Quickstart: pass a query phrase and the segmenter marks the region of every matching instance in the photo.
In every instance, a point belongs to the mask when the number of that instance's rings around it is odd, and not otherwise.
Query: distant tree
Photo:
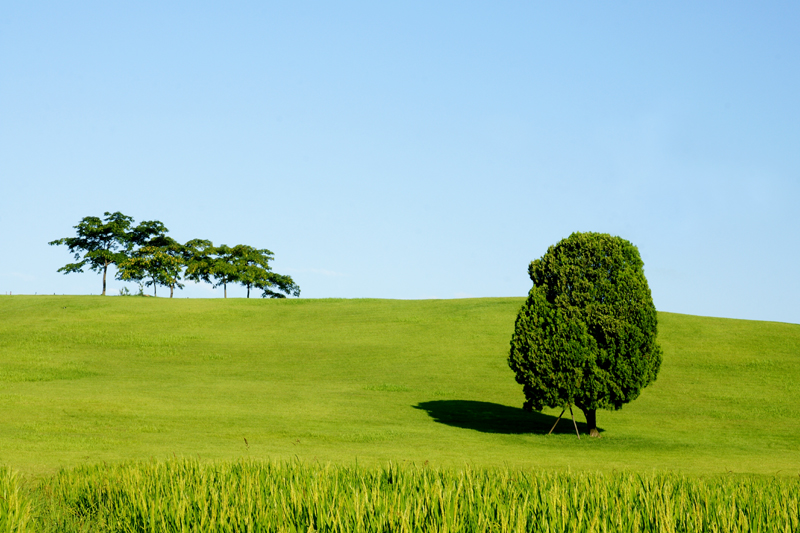
[[[241,251],[236,249],[236,247],[230,247],[226,245],[222,245],[214,248],[214,259],[212,271],[212,278],[215,280],[214,287],[222,286],[224,290],[224,298],[227,298],[227,284],[238,283],[242,276],[242,270]]]
[[[170,299],[174,294],[174,289],[185,287],[180,282],[182,272],[185,265],[183,246],[173,239],[163,234],[151,239],[149,243],[134,250],[128,258],[119,264],[118,278],[125,281],[132,281],[143,282],[145,286],[154,286],[154,296],[157,296],[157,286],[162,285],[170,288]]]
[[[262,298],[285,298],[289,295],[299,297],[300,295],[300,289],[290,276],[282,275],[272,272],[268,272],[253,285],[262,291]]]
[[[182,245],[167,235],[168,230],[164,224],[158,220],[142,221],[128,232],[131,250],[127,259],[118,265],[119,269],[117,278],[126,281],[133,281],[142,282],[146,286],[153,286],[155,297],[157,294],[157,285],[170,287],[170,298],[174,297],[174,288],[184,288],[180,282],[182,270],[185,265],[185,251]]]
[[[152,245],[159,246],[167,239],[168,230],[162,222],[155,220],[143,221],[132,228],[129,234],[129,241],[131,245],[142,246]]]
[[[103,219],[96,217],[85,217],[74,227],[77,231],[77,236],[62,238],[49,242],[50,245],[67,245],[77,262],[68,264],[57,270],[64,273],[83,272],[84,266],[88,268],[102,274],[102,295],[106,295],[107,270],[110,265],[117,265],[126,258],[131,245],[129,230],[134,219],[119,212],[110,213],[105,211]]]
[[[241,244],[232,247],[225,245],[215,246],[209,241],[196,239],[185,244],[186,263],[186,279],[211,283],[213,287],[223,287],[225,299],[227,296],[227,285],[237,283],[246,287],[248,299],[251,289],[260,289],[263,297],[283,298],[286,294],[299,296],[300,290],[290,277],[272,272],[268,262],[273,258],[273,253],[266,249],[257,249],[251,246]]]
[[[213,284],[212,275],[214,269],[215,255],[215,248],[211,241],[203,239],[192,239],[184,244],[182,249],[183,257],[186,267],[184,278],[196,282],[204,282]]]
[[[291,277],[278,274],[272,271],[269,262],[275,255],[267,249],[259,249],[246,245],[237,245],[230,249],[229,257],[237,276],[236,281],[247,288],[247,298],[249,298],[251,288],[256,288],[262,290],[262,297],[285,298],[287,294],[299,296],[300,290]]]
[[[616,409],[638,397],[642,389],[655,380],[662,360],[662,352],[657,342],[657,315],[637,248],[623,238],[597,233],[574,233],[548,249],[543,257],[530,263],[529,273],[534,285],[517,317],[508,361],[523,389],[526,400],[524,406],[527,410],[577,405],[584,413],[591,436],[599,436],[596,421],[596,409]]]
[[[183,245],[171,238],[167,237],[159,245],[161,252],[171,258],[168,262],[170,266],[166,269],[164,278],[167,282],[170,289],[170,298],[172,298],[176,288],[180,289],[184,289],[184,284],[180,283],[182,273],[186,267],[185,252]]]

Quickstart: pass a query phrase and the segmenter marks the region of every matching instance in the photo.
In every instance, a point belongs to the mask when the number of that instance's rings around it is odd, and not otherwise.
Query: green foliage
[[[132,251],[128,257],[118,265],[118,270],[117,278],[124,281],[134,281],[154,288],[154,296],[157,296],[157,286],[162,285],[170,288],[170,295],[172,299],[175,288],[184,288],[180,281],[185,264],[186,251],[183,245],[165,234],[169,231],[161,221],[144,221],[136,226],[130,233],[130,243],[139,247]]]
[[[119,212],[110,213],[105,211],[103,220],[98,217],[84,217],[75,227],[78,236],[62,238],[49,242],[50,245],[66,245],[77,262],[65,265],[57,271],[66,273],[83,272],[83,268],[87,266],[92,270],[103,273],[103,285],[102,294],[105,296],[107,268],[112,264],[117,265],[126,258],[131,245],[131,235],[128,231],[134,219]]]
[[[154,288],[154,296],[157,296],[157,286],[162,285],[170,288],[170,297],[173,297],[174,289],[184,287],[180,282],[182,273],[186,263],[186,247],[166,235],[167,229],[160,221],[147,221],[138,225],[133,231],[131,241],[139,246],[119,266],[118,279],[126,281],[135,281]]]
[[[285,298],[285,294],[299,296],[300,290],[290,277],[272,272],[269,262],[273,257],[273,253],[266,249],[259,249],[242,244],[231,247],[224,245],[216,247],[209,241],[195,240],[185,244],[188,251],[186,278],[211,283],[215,287],[223,286],[225,298],[227,296],[227,284],[238,283],[246,287],[249,299],[251,287],[262,290],[262,297]]]
[[[215,268],[214,247],[211,241],[203,239],[193,239],[184,244],[183,251],[183,257],[186,265],[186,269],[184,274],[186,279],[197,282],[213,283],[212,278]]]
[[[234,531],[405,532],[598,532],[704,532],[797,531],[800,526],[800,482],[796,479],[725,477],[699,478],[667,473],[616,473],[610,474],[538,471],[527,469],[466,467],[458,470],[389,463],[386,467],[351,467],[294,462],[284,463],[249,461],[202,463],[192,459],[82,467],[64,471],[43,481],[41,491],[49,496],[37,528],[70,531],[88,527],[96,532],[230,532]]]
[[[642,389],[655,380],[662,361],[662,352],[656,341],[657,317],[637,248],[624,239],[596,233],[575,233],[550,248],[544,256],[530,264],[529,273],[534,285],[517,317],[508,361],[524,391],[526,409],[540,410],[546,407],[563,407],[576,404],[588,414],[599,408],[616,409],[638,397]]]
[[[170,298],[176,289],[185,287],[180,282],[183,276],[191,281],[211,283],[215,287],[222,286],[227,297],[227,284],[238,283],[245,285],[249,299],[251,287],[262,291],[262,297],[284,298],[288,295],[299,296],[300,290],[291,277],[273,272],[268,264],[274,257],[271,251],[244,245],[215,247],[211,241],[195,238],[182,245],[167,235],[168,229],[158,220],[144,221],[132,228],[133,218],[117,213],[105,213],[106,222],[96,217],[86,217],[75,227],[78,231],[77,237],[59,239],[48,243],[52,245],[65,244],[80,262],[61,267],[60,272],[83,272],[84,265],[103,274],[103,296],[106,291],[107,267],[113,264],[118,267],[117,280],[138,282],[142,286],[152,286],[156,297],[158,285],[170,287]]]
[[[182,257],[176,254],[172,254],[168,248],[153,246],[144,246],[137,249],[132,256],[120,264],[118,277],[122,280],[141,281],[147,286],[154,286],[154,296],[158,296],[156,290],[157,285],[167,286],[171,289],[184,287],[179,281],[183,265]],[[170,295],[172,298],[172,289]]]
[[[247,297],[249,297],[251,287],[262,290],[262,297],[285,298],[285,294],[299,296],[300,290],[291,277],[278,274],[272,271],[268,261],[273,260],[273,253],[266,249],[258,249],[245,245],[238,245],[232,248],[227,249],[227,254],[219,256],[225,259],[236,273],[236,281],[247,288]]]
[[[162,222],[155,220],[150,221],[143,221],[131,230],[129,238],[130,242],[134,245],[143,246],[151,245],[152,246],[158,246],[163,245],[168,230]]]
[[[232,284],[237,282],[240,274],[236,264],[236,255],[233,249],[224,244],[213,249],[211,259],[209,272],[213,287],[217,287],[222,286],[224,291],[224,297],[227,297],[227,285]]]

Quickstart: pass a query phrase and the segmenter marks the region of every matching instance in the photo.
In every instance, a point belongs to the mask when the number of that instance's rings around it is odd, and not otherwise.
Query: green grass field
[[[521,410],[523,396],[506,363],[508,345],[521,298],[406,301],[384,300],[205,300],[70,296],[2,296],[0,304],[0,462],[28,476],[50,475],[61,467],[178,457],[205,460],[263,459],[380,466],[389,462],[459,468],[466,466],[608,471],[672,471],[685,474],[752,473],[798,476],[800,472],[800,325],[708,318],[662,313],[658,329],[665,359],[657,381],[621,411],[597,413],[604,439],[577,439],[570,422],[561,422],[554,435],[545,435],[558,412],[526,413]]]

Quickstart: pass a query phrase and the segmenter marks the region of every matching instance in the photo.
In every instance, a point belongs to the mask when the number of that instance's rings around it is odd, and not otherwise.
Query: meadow
[[[718,487],[776,483],[772,490],[797,495],[800,470],[800,325],[723,319],[659,313],[659,339],[665,354],[658,380],[621,411],[597,413],[603,439],[576,438],[571,421],[562,421],[552,435],[546,435],[559,412],[524,413],[522,392],[506,362],[508,343],[522,298],[405,301],[385,300],[271,300],[251,299],[205,300],[70,296],[4,296],[0,300],[0,464],[13,469],[4,477],[9,493],[26,490],[34,508],[44,508],[42,487],[56,487],[56,480],[79,476],[76,487],[102,475],[84,470],[97,468],[113,477],[110,467],[145,471],[149,468],[250,468],[256,477],[267,465],[347,472],[359,467],[367,478],[386,471],[390,463],[413,477],[429,471],[452,481],[470,470],[514,477],[598,476],[612,484],[632,475],[631,488],[647,483],[692,487],[696,484]]]

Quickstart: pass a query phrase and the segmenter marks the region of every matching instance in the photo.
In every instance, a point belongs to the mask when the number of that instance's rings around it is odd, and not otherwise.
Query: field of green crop
[[[19,472],[11,483],[10,473],[0,475],[0,487],[54,486],[57,479],[122,475],[113,473],[69,474],[71,468],[155,460],[192,469],[221,460],[228,470],[244,463],[257,472],[263,461],[350,469],[357,463],[366,472],[379,472],[391,462],[409,473],[426,466],[456,477],[470,469],[545,476],[646,476],[675,483],[707,483],[708,476],[751,474],[784,478],[789,491],[800,473],[800,325],[659,314],[659,336],[665,359],[657,381],[621,411],[597,413],[603,439],[577,439],[570,421],[562,421],[552,436],[546,434],[559,412],[524,413],[522,393],[506,363],[508,344],[521,298],[407,301],[379,300],[204,300],[69,296],[0,296],[0,463]],[[7,514],[12,497],[0,501],[0,530]],[[33,492],[32,506],[41,508],[41,492]]]
[[[226,532],[327,531],[345,533],[363,531],[427,532],[434,531],[493,532],[629,532],[660,531],[706,532],[795,531],[800,527],[800,483],[796,479],[725,477],[698,478],[666,473],[574,473],[553,471],[471,467],[456,470],[411,466],[368,467],[246,461],[207,463],[183,460],[85,467],[63,472],[43,482],[38,493],[38,513],[29,512],[17,523],[36,531],[150,532]]]

